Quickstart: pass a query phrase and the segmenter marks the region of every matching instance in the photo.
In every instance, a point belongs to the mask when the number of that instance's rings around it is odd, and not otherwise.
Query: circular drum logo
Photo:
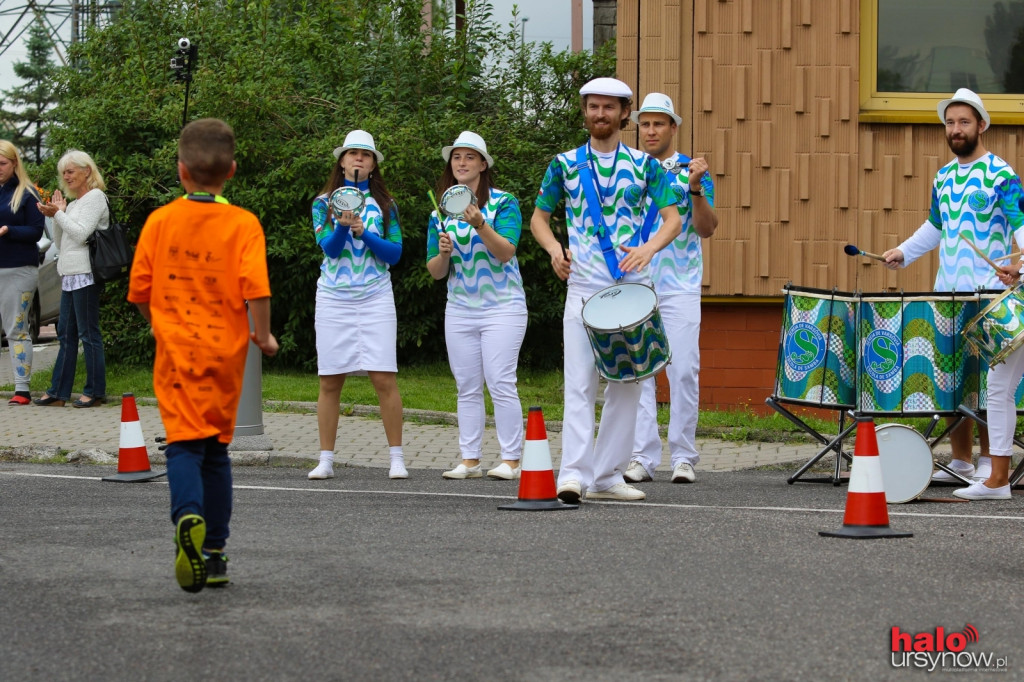
[[[643,190],[638,184],[631,184],[624,188],[623,193],[624,200],[631,206],[640,206],[643,198]]]
[[[989,205],[989,196],[984,190],[977,190],[968,195],[967,203],[970,209],[976,212],[982,211]]]
[[[874,381],[884,381],[892,378],[899,372],[902,366],[902,344],[898,336],[887,330],[875,330],[868,335],[864,348],[864,370]]]
[[[787,334],[784,347],[786,365],[798,372],[805,372],[814,369],[823,363],[825,357],[826,347],[824,336],[818,328],[808,322],[796,322]]]

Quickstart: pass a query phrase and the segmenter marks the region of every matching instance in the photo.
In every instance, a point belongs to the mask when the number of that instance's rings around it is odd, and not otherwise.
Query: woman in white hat
[[[315,327],[320,383],[317,414],[321,453],[318,466],[307,475],[311,479],[333,478],[333,458],[339,419],[340,396],[346,376],[351,372],[366,371],[378,396],[384,427],[390,450],[390,478],[407,478],[402,449],[402,404],[396,380],[397,320],[389,270],[401,258],[402,244],[397,207],[387,188],[379,166],[384,157],[376,148],[372,135],[363,130],[353,130],[346,136],[344,145],[334,150],[336,161],[328,181],[312,205],[313,227],[317,243],[324,252],[316,298]],[[331,200],[333,193],[343,187],[356,189],[350,196],[361,198],[362,207],[335,212]]]
[[[517,363],[528,320],[525,295],[515,253],[522,233],[522,218],[517,198],[496,188],[492,176],[493,160],[483,139],[477,134],[466,130],[450,145],[441,149],[446,166],[437,188],[442,200],[442,211],[431,213],[427,238],[427,268],[434,279],[447,279],[448,292],[445,319],[445,335],[450,365],[457,384],[461,463],[442,475],[450,480],[483,477],[480,463],[485,420],[484,382],[491,395],[502,463],[487,472],[490,478],[510,480],[519,478],[523,431],[523,415],[517,389]],[[444,212],[444,196],[450,189],[454,194],[470,192],[475,200],[457,216]]]

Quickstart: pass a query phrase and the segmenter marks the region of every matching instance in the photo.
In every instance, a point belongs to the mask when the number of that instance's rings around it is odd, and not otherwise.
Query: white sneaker
[[[952,469],[966,478],[971,478],[975,473],[975,468],[972,464],[965,463],[960,460],[951,460],[948,466]],[[945,471],[940,469],[933,474],[931,480],[934,482],[954,482],[963,483],[961,481]]]
[[[673,470],[671,478],[671,483],[692,483],[696,480],[694,468],[688,462],[680,462]]]
[[[313,480],[321,480],[335,477],[334,476],[332,463],[324,461],[321,461],[314,470],[308,473],[308,479]]]
[[[998,500],[1008,500],[1012,499],[1011,489],[1009,485],[1004,486],[997,488],[990,488],[985,486],[983,482],[976,482],[966,488],[959,489],[954,491],[953,495],[960,498],[977,501]]]
[[[577,504],[580,500],[582,496],[582,487],[580,482],[576,480],[570,479],[557,487],[557,496],[560,501],[569,504]]]
[[[389,474],[389,479],[407,479],[409,475],[403,460],[396,460],[391,463]]]
[[[461,463],[452,470],[443,472],[442,477],[448,479],[455,479],[459,480],[471,478],[481,478],[483,475],[480,465],[478,464],[472,467],[468,467]]]
[[[630,461],[623,475],[623,476],[626,481],[634,483],[639,482],[647,482],[653,480],[651,476],[640,462],[634,459]]]
[[[492,479],[509,480],[519,480],[521,472],[519,466],[513,469],[507,462],[503,462],[487,472],[487,476]]]
[[[588,491],[586,499],[602,500],[635,501],[643,500],[647,497],[644,492],[635,487],[625,483],[620,483],[602,491]]]

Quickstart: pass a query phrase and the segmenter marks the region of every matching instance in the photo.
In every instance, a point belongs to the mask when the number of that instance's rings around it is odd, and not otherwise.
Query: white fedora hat
[[[473,150],[481,154],[489,168],[493,168],[494,162],[492,158],[488,153],[486,143],[480,135],[470,131],[463,131],[458,137],[453,144],[442,148],[442,156],[447,163],[453,149],[460,148],[465,148]]]
[[[378,164],[383,162],[383,155],[376,149],[374,139],[372,135],[366,131],[357,129],[348,133],[345,139],[343,146],[336,148],[333,153],[336,159],[339,159],[342,154],[347,151],[353,149],[360,149],[370,151],[375,155]]]
[[[959,88],[952,98],[940,101],[937,106],[937,110],[940,121],[945,122],[945,114],[946,110],[951,104],[960,103],[969,105],[975,109],[986,123],[986,130],[991,124],[991,119],[989,114],[984,107],[981,98],[974,92],[966,88]]]
[[[639,115],[645,113],[655,113],[666,114],[674,121],[676,125],[680,125],[682,121],[681,117],[675,113],[673,103],[670,97],[662,93],[652,92],[645,97],[639,110],[631,112],[630,117],[634,123],[639,123]]]
[[[633,93],[629,86],[622,81],[614,78],[604,77],[600,77],[592,80],[583,85],[579,92],[581,96],[592,95],[590,94],[617,97],[633,98]]]

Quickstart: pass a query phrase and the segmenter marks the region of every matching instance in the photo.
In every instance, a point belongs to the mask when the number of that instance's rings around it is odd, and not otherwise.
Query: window
[[[1024,123],[1024,0],[861,0],[860,34],[860,120],[868,122],[936,122],[935,106],[938,100],[948,97],[960,87],[967,87],[980,94],[995,124]]]

